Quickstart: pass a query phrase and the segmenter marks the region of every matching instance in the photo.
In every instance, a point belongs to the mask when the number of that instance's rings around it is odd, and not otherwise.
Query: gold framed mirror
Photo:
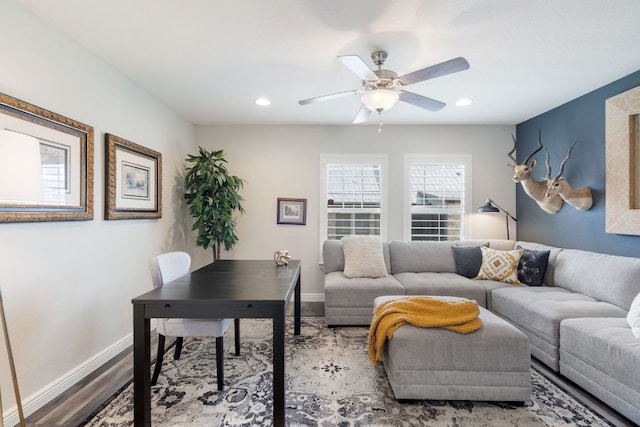
[[[1,93],[0,95],[0,222],[58,221],[75,220],[93,220],[93,128],[71,119]]]

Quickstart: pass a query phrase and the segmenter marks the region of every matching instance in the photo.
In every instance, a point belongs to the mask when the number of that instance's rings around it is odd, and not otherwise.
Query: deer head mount
[[[522,162],[518,162],[513,155],[517,146],[516,138],[512,135],[514,146],[512,150],[508,152],[508,156],[514,163],[508,165],[514,172],[513,181],[521,184],[526,194],[530,197],[546,212],[550,214],[556,214],[561,208],[564,200],[556,194],[546,197],[547,187],[547,180],[539,181],[532,176],[533,169],[536,165],[536,159],[531,160],[533,156],[543,148],[539,132],[538,147],[526,157]],[[551,173],[548,168],[547,175],[547,179]]]
[[[570,157],[573,148],[577,142],[576,140],[570,147],[567,154],[561,163],[559,171],[555,177],[551,178],[551,168],[549,162],[549,155],[546,151],[548,172],[547,183],[547,189],[545,193],[545,198],[551,198],[559,196],[565,201],[579,210],[585,211],[590,209],[593,204],[592,190],[588,187],[583,187],[574,189],[563,176],[565,166]]]

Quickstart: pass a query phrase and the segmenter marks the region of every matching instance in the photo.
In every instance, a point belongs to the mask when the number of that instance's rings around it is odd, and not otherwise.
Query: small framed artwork
[[[106,133],[105,138],[106,163],[105,168],[106,173],[105,180],[106,189],[105,194],[105,220],[129,219],[160,218],[162,214],[162,159],[160,153],[111,134]]]
[[[277,224],[306,225],[306,207],[307,201],[306,199],[292,198],[277,198]]]

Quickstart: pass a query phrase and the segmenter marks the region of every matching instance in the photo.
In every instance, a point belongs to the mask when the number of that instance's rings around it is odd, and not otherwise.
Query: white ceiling
[[[361,106],[359,98],[353,97],[300,106],[297,100],[360,88],[360,79],[336,59],[337,55],[356,54],[375,69],[370,57],[371,51],[383,49],[390,53],[384,68],[403,74],[463,55],[471,65],[469,70],[412,85],[406,89],[447,103],[445,109],[433,113],[402,102],[381,116],[385,124],[517,124],[640,69],[640,0],[427,0],[91,0],[19,0],[34,13],[121,72],[190,121],[197,124],[350,124]],[[262,95],[273,101],[270,107],[257,107],[253,101]],[[465,108],[455,106],[456,99],[470,97],[474,104]],[[376,114],[367,123],[378,124]]]

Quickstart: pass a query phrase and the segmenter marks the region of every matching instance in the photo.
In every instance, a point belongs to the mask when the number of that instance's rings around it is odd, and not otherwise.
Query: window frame
[[[380,218],[380,238],[384,241],[388,240],[388,184],[389,180],[388,173],[388,156],[385,154],[320,154],[320,161],[319,222],[319,254],[320,264],[323,264],[322,251],[323,241],[327,240],[328,224],[327,193],[327,168],[329,164],[376,164],[380,165],[380,181],[381,195]]]
[[[472,154],[405,154],[404,158],[403,173],[403,241],[411,241],[412,213],[411,205],[412,201],[410,182],[410,169],[412,165],[436,164],[443,165],[452,164],[459,165],[463,165],[465,170],[464,189],[464,207],[462,210],[463,217],[462,224],[463,229],[461,239],[466,239],[470,234],[470,216],[472,212],[471,204],[472,200]]]

